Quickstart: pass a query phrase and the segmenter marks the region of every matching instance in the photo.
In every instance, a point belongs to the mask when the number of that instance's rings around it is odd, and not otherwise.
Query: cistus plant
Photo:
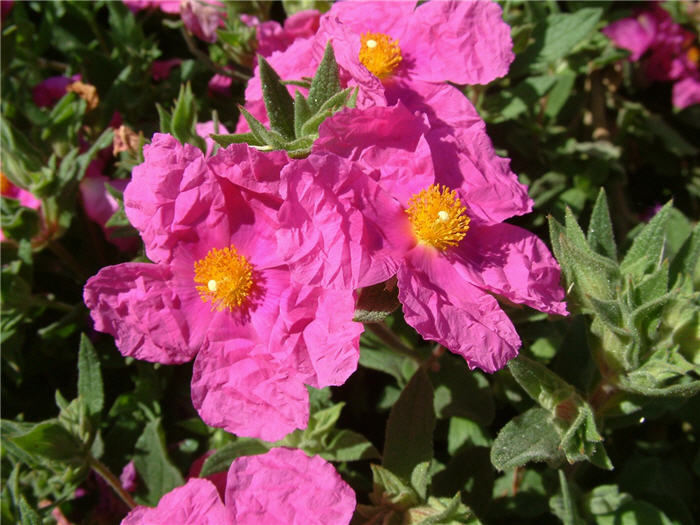
[[[699,514],[700,266],[698,135],[698,8],[691,2],[635,4],[518,1],[332,2],[122,1],[2,2],[1,242],[2,444],[0,519],[11,524],[394,524],[693,524]]]

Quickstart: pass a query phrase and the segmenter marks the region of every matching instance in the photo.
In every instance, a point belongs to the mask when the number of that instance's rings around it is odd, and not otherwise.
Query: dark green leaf
[[[184,483],[182,476],[170,459],[168,455],[164,436],[159,419],[154,419],[146,425],[143,432],[137,441],[135,447],[134,464],[146,488],[146,493],[144,497],[144,502],[150,505],[156,505],[163,495],[178,486]]]
[[[312,112],[316,113],[327,100],[340,91],[340,86],[338,68],[335,58],[333,48],[330,40],[326,46],[323,58],[315,74],[310,87],[307,99],[310,108]]]
[[[49,460],[65,462],[75,465],[80,465],[86,461],[85,452],[80,441],[58,422],[49,420],[35,425],[29,432],[11,438],[10,441],[31,455],[37,455]]]
[[[265,145],[256,135],[250,132],[245,133],[227,135],[221,134],[211,134],[210,137],[211,138],[222,147],[226,147],[232,144],[237,144],[244,143],[253,146],[261,146]]]
[[[43,525],[43,521],[38,513],[33,509],[29,505],[24,497],[25,496],[20,495],[19,500],[19,506],[21,517],[21,525]]]
[[[665,234],[666,225],[671,214],[672,202],[668,202],[649,222],[639,233],[635,238],[632,245],[627,252],[620,265],[620,270],[623,274],[633,276],[640,276],[651,269],[655,269],[659,267],[664,250]]]
[[[433,407],[433,388],[424,370],[419,368],[401,393],[399,398],[392,408],[387,424],[382,465],[398,476],[409,479],[413,470],[419,463],[432,460],[433,454],[433,433],[435,426],[435,415]]]
[[[2,224],[2,231],[8,237],[17,240],[33,238],[39,231],[40,218],[36,210],[20,205],[19,201],[14,199],[2,196],[0,202],[0,220]]]
[[[298,91],[296,91],[294,101],[294,129],[296,137],[302,137],[301,130],[303,125],[312,114],[311,110],[304,96]]]
[[[325,446],[323,451],[318,454],[326,460],[339,462],[354,461],[379,458],[380,456],[376,448],[362,435],[356,432],[348,430],[338,430]]]
[[[270,448],[256,439],[238,438],[237,440],[224,446],[215,452],[204,461],[199,477],[206,477],[214,473],[228,470],[234,460],[239,457],[262,454],[266,453]]]
[[[587,238],[589,245],[593,251],[613,260],[617,260],[617,251],[605,191],[601,187],[596,202],[592,211],[587,233]]]
[[[269,120],[271,129],[279,133],[288,140],[292,140],[295,136],[295,104],[287,89],[281,82],[279,76],[264,58],[260,55],[258,55],[260,77],[263,97]]]
[[[99,414],[103,408],[104,400],[103,384],[99,359],[94,347],[85,334],[81,334],[78,361],[78,393],[84,400],[90,415],[94,416]]]
[[[493,444],[491,451],[491,463],[500,470],[521,466],[532,461],[544,461],[555,463],[559,461],[562,456],[559,450],[559,432],[549,411],[542,408],[533,408],[514,418],[501,429]]]

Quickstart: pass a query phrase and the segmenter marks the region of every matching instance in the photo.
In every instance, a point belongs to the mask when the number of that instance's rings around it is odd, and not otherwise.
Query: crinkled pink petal
[[[509,26],[503,21],[501,7],[494,2],[478,1],[453,1],[423,2],[408,20],[408,26],[401,47],[411,61],[411,76],[430,82],[443,82],[447,80],[460,84],[485,84],[506,74],[514,58]]]
[[[294,279],[301,283],[346,289],[351,289],[384,281],[395,273],[398,263],[396,254],[405,251],[407,223],[403,209],[397,201],[393,199],[371,178],[365,174],[353,163],[329,153],[313,154],[306,159],[289,163],[283,170],[284,186],[282,190],[284,201],[279,212],[280,229],[277,235],[279,253],[289,263]]]
[[[188,295],[167,266],[144,263],[126,263],[106,267],[88,280],[84,288],[84,299],[95,325],[96,330],[114,335],[117,347],[123,355],[165,364],[177,364],[191,360],[203,344],[206,330],[212,316],[199,315],[202,311],[194,284]]]
[[[334,385],[341,385],[356,370],[359,357],[359,338],[363,330],[363,324],[352,321],[355,308],[355,297],[351,290],[327,290],[322,288],[292,285],[281,298],[279,316],[272,331],[268,351],[276,360],[292,363],[306,384],[319,388]]]
[[[220,498],[216,488],[210,481],[203,479],[189,479],[186,484],[173,490],[162,497],[157,507],[153,508],[140,506],[135,508],[122,520],[121,525],[224,525],[230,523],[227,510]]]
[[[679,109],[683,109],[689,106],[700,103],[700,79],[692,77],[687,77],[675,83],[672,92],[672,97],[673,105]]]
[[[467,281],[476,286],[502,296],[515,303],[522,303],[544,312],[562,315],[568,315],[564,301],[564,291],[560,285],[560,268],[546,246],[538,237],[524,229],[509,224],[503,223],[494,225],[478,225],[469,229],[465,237],[458,246],[450,250],[450,254],[454,256],[455,268]]]
[[[409,89],[404,85],[397,84],[391,87],[393,96],[402,101],[410,110],[426,112],[432,126],[426,137],[431,149],[437,182],[459,190],[471,218],[490,223],[498,223],[513,216],[529,213],[532,209],[532,202],[527,193],[527,187],[520,183],[510,168],[509,160],[497,156],[486,130],[485,124],[467,98],[453,86],[426,83],[414,81]]]
[[[435,341],[464,358],[470,368],[478,368],[491,373],[503,367],[512,358],[516,356],[521,343],[518,335],[510,320],[501,309],[494,298],[465,281],[439,251],[418,246],[409,256],[398,272],[399,299],[402,304],[406,322],[413,327],[426,339]]]
[[[648,50],[655,40],[658,28],[658,23],[656,18],[647,13],[641,13],[635,17],[625,18],[612,23],[601,30],[617,47],[631,51],[630,60],[637,61]]]
[[[217,0],[182,0],[180,7],[180,14],[186,28],[196,36],[206,42],[212,43],[216,41],[217,37],[216,30],[223,25],[223,20],[225,16],[223,9],[223,4]]]
[[[172,261],[188,264],[205,256],[211,248],[221,248],[229,246],[235,213],[227,207],[227,199],[216,179],[208,169],[202,151],[188,144],[183,146],[171,135],[155,134],[151,144],[144,147],[145,161],[132,170],[132,179],[124,193],[125,211],[132,225],[138,229],[144,242],[148,258],[157,263]]]
[[[195,127],[196,133],[205,140],[206,146],[205,156],[210,157],[214,150],[216,143],[210,136],[212,134],[227,134],[229,133],[225,126],[221,123],[215,124],[214,121],[210,121],[202,123],[197,123]]]
[[[412,195],[435,182],[435,175],[429,146],[424,136],[429,129],[425,122],[410,112],[399,102],[395,107],[376,107],[363,110],[347,109],[324,121],[319,129],[319,138],[312,147],[314,151],[330,151],[358,163],[365,168],[365,172],[376,174],[379,184],[392,196],[405,206]]]
[[[308,419],[308,392],[295,370],[271,358],[262,347],[257,348],[248,340],[231,340],[224,343],[213,343],[199,353],[195,361],[191,387],[192,402],[206,424],[225,429],[240,436],[254,437],[269,441],[279,440],[294,429],[306,427]]]
[[[279,195],[280,173],[289,160],[285,152],[281,151],[262,152],[243,144],[234,144],[224,149],[220,149],[215,157],[210,160],[209,166],[214,175],[254,192],[274,196]]]
[[[252,23],[248,25],[257,25],[257,37],[258,45],[257,52],[263,56],[268,58],[274,51],[283,51],[289,47],[297,38],[308,38],[314,35],[318,29],[320,14],[317,10],[307,10],[296,13],[285,20],[283,28],[278,22],[272,20],[259,23]],[[253,21],[254,17],[250,17],[249,20]]]
[[[243,457],[235,460],[229,471],[225,501],[231,522],[240,525],[345,525],[350,522],[356,503],[354,492],[329,463],[317,456],[310,458],[301,450],[277,448],[263,455]]]

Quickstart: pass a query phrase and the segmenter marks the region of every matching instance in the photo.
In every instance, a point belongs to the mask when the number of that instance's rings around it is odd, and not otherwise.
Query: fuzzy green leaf
[[[78,361],[78,394],[83,398],[90,415],[94,416],[100,413],[103,407],[104,401],[103,383],[102,378],[99,359],[94,347],[85,334],[81,334]]]
[[[226,134],[211,134],[210,137],[218,144],[223,147],[226,147],[232,144],[242,144],[240,143],[248,144],[252,146],[264,146],[265,144],[253,132],[249,132],[245,133],[224,135]]]
[[[521,466],[532,461],[545,461],[555,463],[561,459],[561,453],[558,448],[559,444],[559,432],[549,411],[542,408],[532,408],[524,413],[514,418],[501,429],[494,442],[491,451],[491,460],[493,465],[500,470]]]
[[[271,129],[279,133],[288,140],[292,140],[295,136],[295,104],[287,89],[282,83],[278,74],[261,55],[258,55],[260,77],[263,97]]]
[[[309,119],[312,114],[312,111],[303,95],[298,91],[296,91],[294,101],[294,131],[296,137],[302,137],[301,129],[304,123]]]
[[[134,464],[147,490],[145,497],[145,503],[155,506],[164,494],[184,483],[182,476],[169,457],[162,428],[159,419],[154,419],[146,425],[143,432],[136,442],[135,449]]]
[[[310,108],[313,113],[317,112],[326,101],[341,90],[339,78],[338,67],[330,40],[326,46],[322,60],[315,74],[310,87],[307,99]]]
[[[235,442],[229,443],[220,449],[216,451],[206,459],[202,467],[199,477],[206,477],[215,473],[228,470],[234,460],[239,457],[263,454],[269,450],[268,446],[258,440],[245,438],[238,438]]]
[[[617,260],[617,250],[605,192],[603,188],[601,188],[591,214],[587,232],[587,238],[589,245],[593,251],[613,260]]]
[[[26,452],[53,461],[65,462],[74,465],[80,465],[86,461],[86,456],[80,441],[68,431],[65,427],[55,420],[49,420],[37,424],[27,433],[10,438],[10,441]]]
[[[635,238],[632,245],[627,252],[620,265],[620,270],[623,275],[640,276],[652,269],[656,269],[660,266],[664,249],[666,225],[670,217],[672,206],[672,202],[668,202],[649,222],[639,233]]]

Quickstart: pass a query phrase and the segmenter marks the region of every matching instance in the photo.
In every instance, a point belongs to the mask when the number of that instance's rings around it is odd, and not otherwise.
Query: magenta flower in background
[[[354,492],[329,463],[317,456],[309,458],[302,450],[276,448],[263,455],[236,458],[229,469],[225,495],[223,503],[215,486],[209,481],[202,479],[191,479],[183,486],[175,489],[164,496],[156,508],[136,507],[123,520],[121,525],[171,525],[175,524],[206,525],[344,525],[350,522],[356,504]]]
[[[321,14],[315,10],[306,10],[294,14],[285,19],[283,26],[272,19],[261,23],[257,17],[245,14],[241,16],[241,20],[249,26],[256,27],[257,39],[257,47],[256,52],[267,58],[275,51],[285,51],[297,38],[308,38],[313,36],[319,28],[319,21]]]
[[[180,65],[182,61],[178,57],[173,59],[165,60],[156,60],[152,62],[151,69],[151,75],[154,81],[158,82],[166,79],[170,74],[172,68]]]
[[[674,22],[669,13],[660,6],[655,4],[636,13],[636,15],[616,21],[601,31],[610,38],[616,46],[630,51],[630,60],[635,62],[644,58],[644,72],[651,81],[674,82],[672,97],[673,105],[681,109],[700,102],[700,73],[698,69],[698,62],[700,58],[700,51],[696,45],[696,35]]]
[[[147,256],[156,264],[128,263],[104,268],[87,282],[83,295],[97,330],[112,334],[122,355],[167,364],[184,363],[196,356],[192,384],[193,403],[206,423],[240,434],[273,441],[306,424],[308,416],[308,395],[305,384],[317,387],[342,384],[357,366],[361,324],[353,322],[354,298],[352,291],[330,290],[292,283],[288,266],[277,255],[277,208],[281,202],[278,194],[254,194],[235,184],[238,178],[243,185],[265,184],[279,177],[279,170],[288,160],[283,152],[265,156],[243,145],[234,145],[207,159],[195,146],[181,145],[170,135],[156,134],[144,151],[145,162],[135,168],[124,194],[125,212],[144,240]]]
[[[79,73],[71,77],[57,76],[47,78],[35,86],[32,91],[33,102],[39,107],[51,107],[67,93],[67,86],[83,78]]]
[[[145,9],[153,9],[157,8],[166,13],[175,14],[180,12],[180,8],[181,0],[122,0],[125,5],[133,12],[136,12]]]
[[[212,96],[231,97],[231,91],[230,89],[233,81],[232,77],[217,73],[208,81],[208,95]]]
[[[186,28],[197,37],[206,42],[213,43],[217,40],[216,30],[223,25],[223,20],[225,16],[224,4],[217,0],[122,0],[133,13],[145,9],[159,9],[166,14],[179,14]]]
[[[42,205],[41,201],[35,197],[32,193],[17,186],[13,183],[0,171],[0,194],[4,197],[18,200],[20,205],[35,210],[40,210]],[[7,239],[0,227],[0,242],[4,241]]]
[[[464,357],[470,367],[495,372],[516,355],[521,341],[493,294],[550,313],[567,315],[558,265],[542,241],[525,230],[502,222],[506,218],[523,211],[520,202],[502,201],[503,189],[497,182],[475,184],[488,175],[474,170],[451,187],[439,182],[437,167],[450,167],[444,156],[459,154],[443,148],[432,154],[425,123],[399,105],[392,108],[374,108],[370,110],[346,110],[322,123],[320,137],[308,162],[329,152],[351,158],[357,170],[336,170],[331,181],[323,170],[316,170],[314,178],[304,174],[304,164],[290,164],[283,172],[283,180],[287,181],[285,201],[280,210],[281,237],[299,237],[307,240],[300,251],[283,254],[294,262],[295,278],[305,283],[338,284],[342,287],[370,285],[396,274],[405,318],[424,338],[433,340]],[[363,217],[340,228],[336,214],[326,210],[338,195],[337,207]],[[372,190],[354,194],[353,199],[344,199],[341,189],[362,184],[363,174],[377,185],[364,181]],[[382,271],[364,272],[355,270],[376,267]],[[481,155],[494,154],[486,148]]]

